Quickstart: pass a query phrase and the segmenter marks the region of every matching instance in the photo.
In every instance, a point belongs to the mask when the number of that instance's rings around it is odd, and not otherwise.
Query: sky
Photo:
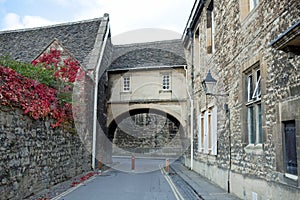
[[[108,13],[110,17],[110,24],[113,41],[124,40],[125,37],[129,40],[136,40],[142,37],[136,37],[144,34],[148,37],[167,39],[179,38],[183,32],[187,22],[195,0],[0,0],[0,31],[7,30],[11,30],[36,27],[61,23],[78,21],[102,17],[104,13]]]

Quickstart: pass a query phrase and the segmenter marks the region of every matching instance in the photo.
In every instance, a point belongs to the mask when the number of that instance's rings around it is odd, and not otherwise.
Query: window
[[[250,2],[250,12],[258,5],[258,1],[260,0],[249,0]]]
[[[283,134],[284,142],[284,157],[285,167],[286,173],[298,176],[297,161],[296,134],[296,125],[295,121],[286,121],[288,122],[284,122],[284,136]]]
[[[200,48],[201,50],[200,41],[200,36],[199,38],[200,34],[199,29],[198,27],[197,29],[194,35],[195,35],[194,40],[194,64],[199,70],[200,68]]]
[[[202,152],[203,149],[202,148],[203,145],[202,140],[203,142],[202,138],[204,138],[204,115],[203,113],[201,114],[197,117],[198,131],[197,131],[198,147],[198,152]]]
[[[152,120],[151,121],[151,117],[149,113],[142,113],[138,114],[134,115],[134,116],[133,120],[136,125],[141,126],[146,126],[150,125]]]
[[[215,24],[213,11],[211,12],[212,18],[211,16],[212,20],[212,31],[211,35],[212,41],[212,53],[216,52],[215,51],[215,44],[214,40],[215,30]]]
[[[217,109],[216,107],[212,107],[207,110],[201,113],[202,114],[198,116],[198,152],[201,152],[206,154],[217,155]]]
[[[163,74],[162,79],[162,84],[163,90],[170,90],[171,89],[170,84],[170,75],[168,74]]]
[[[207,53],[210,54],[214,52],[214,23],[213,6],[213,1],[211,1],[208,7],[207,12],[207,26],[206,33],[207,49]]]
[[[255,69],[250,71],[247,75],[246,84],[246,96],[247,118],[247,128],[248,138],[249,144],[261,144],[262,142],[262,118],[261,97],[261,74],[260,69]]]
[[[123,77],[123,91],[125,92],[129,92],[130,90],[130,77]]]
[[[240,8],[241,20],[244,20],[249,14],[249,13],[257,7],[259,3],[259,0],[240,0]]]

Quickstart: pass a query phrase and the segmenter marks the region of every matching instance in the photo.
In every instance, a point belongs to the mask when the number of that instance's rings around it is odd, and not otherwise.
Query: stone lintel
[[[287,53],[290,52],[291,52],[297,55],[300,55],[300,20],[299,20],[292,26],[283,33],[278,36],[275,40],[270,43],[270,45],[278,50],[281,50]]]

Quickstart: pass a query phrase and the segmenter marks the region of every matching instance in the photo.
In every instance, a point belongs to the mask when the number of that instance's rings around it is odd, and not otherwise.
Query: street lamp
[[[212,77],[210,70],[209,70],[206,77],[202,82],[202,84],[204,91],[206,94],[207,95],[213,95],[214,93],[214,88],[216,84],[217,81]]]
[[[202,82],[202,86],[206,95],[217,96],[229,96],[229,94],[228,93],[222,94],[218,94],[214,93],[214,89],[217,82],[217,80],[212,77],[210,70],[209,70],[207,74],[205,79]]]
[[[217,96],[229,96],[229,94],[228,93],[222,94],[218,94],[214,93],[214,88],[217,82],[212,76],[210,70],[209,70],[206,77],[202,82],[202,84],[204,91],[206,95]],[[229,165],[227,182],[228,186],[228,193],[230,193],[230,185],[231,169],[232,165],[231,160],[231,150],[232,152],[231,145],[231,139],[230,116],[230,112],[229,107],[227,103],[225,103],[224,106],[229,122],[228,124],[229,138],[228,136],[229,142]]]

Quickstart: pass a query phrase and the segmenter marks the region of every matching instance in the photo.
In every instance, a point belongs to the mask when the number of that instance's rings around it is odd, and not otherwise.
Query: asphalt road
[[[114,165],[112,169],[98,176],[84,185],[79,187],[75,190],[65,196],[60,198],[62,200],[84,200],[82,199],[91,200],[102,200],[100,199],[109,200],[148,200],[171,200],[182,199],[179,193],[176,193],[176,187],[173,186],[170,180],[160,168],[165,164],[165,160],[153,159],[135,159],[135,168],[132,172],[131,159],[129,158],[114,158]]]

